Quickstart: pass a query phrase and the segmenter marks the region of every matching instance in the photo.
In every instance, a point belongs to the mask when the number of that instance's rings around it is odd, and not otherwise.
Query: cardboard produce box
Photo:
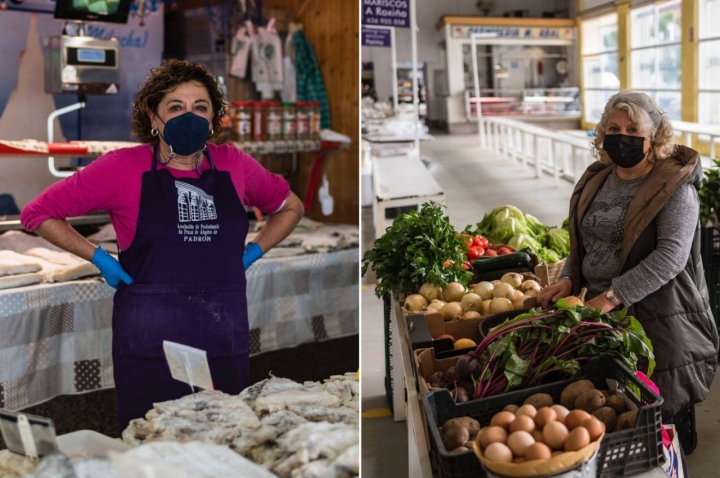
[[[429,348],[427,349],[417,349],[414,353],[417,372],[417,378],[419,391],[421,395],[425,394],[430,392],[428,383],[432,375],[436,372],[446,372],[458,362],[460,356],[458,356],[442,359],[436,359],[434,349]]]

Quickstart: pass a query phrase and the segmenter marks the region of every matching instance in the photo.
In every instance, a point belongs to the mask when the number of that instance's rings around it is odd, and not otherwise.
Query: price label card
[[[26,456],[33,460],[57,452],[58,448],[54,425],[51,419],[4,410],[0,410],[0,431],[8,449],[13,452]]]
[[[208,390],[214,390],[207,357],[206,351],[168,341],[164,341],[163,346],[167,361],[173,378],[180,381],[187,383],[194,389],[196,387]]]

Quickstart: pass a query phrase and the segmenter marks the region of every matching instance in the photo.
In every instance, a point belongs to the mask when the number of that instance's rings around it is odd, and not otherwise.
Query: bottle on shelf
[[[283,138],[282,129],[282,115],[283,111],[281,103],[277,102],[269,102],[267,105],[267,140],[279,140]]]
[[[288,140],[296,139],[296,118],[295,103],[291,102],[282,102],[282,133],[283,139]]]
[[[306,139],[310,138],[310,128],[309,124],[308,107],[308,103],[304,102],[296,102],[296,133],[297,139]]]
[[[253,102],[253,109],[252,132],[252,141],[264,141],[267,139],[266,124],[268,112],[265,104],[261,102]]]
[[[233,132],[238,141],[248,141],[254,139],[253,120],[255,104],[256,103],[247,101],[238,101],[233,103],[235,110],[233,117]]]

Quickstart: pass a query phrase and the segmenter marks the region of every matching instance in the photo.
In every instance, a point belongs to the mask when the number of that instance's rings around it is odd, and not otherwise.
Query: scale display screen
[[[79,62],[98,63],[102,64],[106,62],[106,56],[104,50],[91,49],[77,49],[77,59]]]

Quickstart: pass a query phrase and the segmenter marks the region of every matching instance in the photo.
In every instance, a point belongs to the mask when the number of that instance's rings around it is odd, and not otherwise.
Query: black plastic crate
[[[598,477],[611,478],[632,475],[658,467],[663,461],[661,430],[661,410],[662,398],[654,393],[625,366],[616,360],[604,357],[591,360],[586,365],[584,378],[591,380],[598,388],[606,388],[606,378],[619,381],[619,387],[639,408],[635,429],[606,433],[600,447],[598,457]],[[487,425],[494,414],[510,404],[521,404],[534,393],[548,393],[557,404],[563,389],[578,378],[544,385],[459,404],[454,402],[448,391],[432,392],[422,397],[423,408],[426,415],[429,454],[434,471],[441,478],[474,478],[487,476],[473,452],[452,453],[444,448],[438,427],[451,418],[469,416],[477,420],[483,425]],[[631,383],[640,391],[640,398],[636,396],[627,386]]]
[[[691,454],[695,449],[697,445],[697,435],[695,421],[695,405],[689,405],[673,416],[673,423],[680,443],[686,456]]]

